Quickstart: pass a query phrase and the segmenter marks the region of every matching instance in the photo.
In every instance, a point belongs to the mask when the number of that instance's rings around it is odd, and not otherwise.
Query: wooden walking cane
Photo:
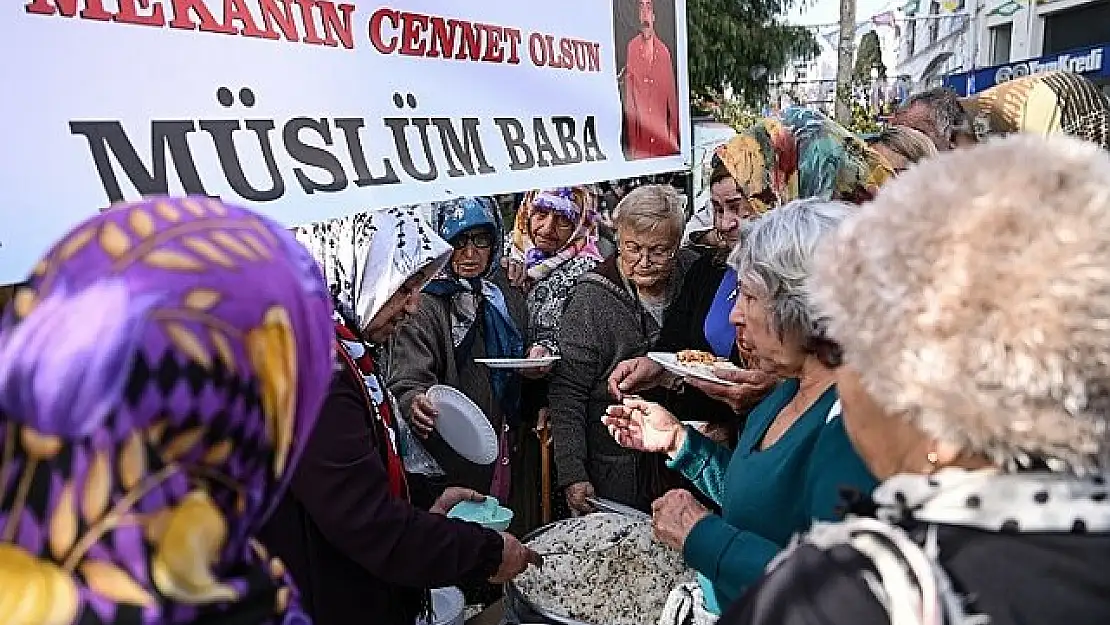
[[[551,463],[551,444],[550,429],[546,418],[541,418],[547,415],[542,415],[536,431],[540,441],[541,451],[541,519],[544,525],[552,523],[552,512]]]

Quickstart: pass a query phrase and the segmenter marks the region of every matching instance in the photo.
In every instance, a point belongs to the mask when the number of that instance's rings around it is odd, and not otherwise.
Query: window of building
[[[935,0],[930,3],[929,19],[927,27],[928,29],[928,39],[930,44],[934,43],[938,40],[939,24],[940,21],[938,17],[940,10],[940,6],[939,1]]]
[[[809,79],[808,65],[805,63],[795,63],[794,68],[795,80],[800,81],[805,81]]]
[[[989,56],[988,65],[996,65],[1008,63],[1011,58],[1012,22],[989,28]]]
[[[913,56],[915,52],[915,46],[916,32],[917,26],[915,21],[909,21],[906,30],[907,36],[908,56]]]
[[[1086,3],[1071,9],[1061,10],[1045,16],[1043,55],[1049,55],[1084,47],[1102,44],[1110,40],[1110,1]]]

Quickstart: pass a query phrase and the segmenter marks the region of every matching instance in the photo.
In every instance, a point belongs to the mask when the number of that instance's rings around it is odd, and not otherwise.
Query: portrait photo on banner
[[[677,82],[677,49],[675,0],[613,0],[615,62],[623,107],[622,144],[626,159],[633,160],[674,155],[680,152],[680,106]]]

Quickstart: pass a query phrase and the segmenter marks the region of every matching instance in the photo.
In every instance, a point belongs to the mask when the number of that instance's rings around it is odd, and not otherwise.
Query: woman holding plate
[[[485,497],[469,489],[448,488],[427,512],[412,505],[400,444],[399,411],[380,373],[381,348],[417,309],[423,288],[448,262],[452,249],[424,224],[413,208],[369,212],[299,230],[298,235],[323,265],[342,318],[336,322],[336,360],[331,388],[314,431],[306,438],[303,459],[294,473],[290,490],[261,534],[264,543],[284,561],[302,593],[304,605],[315,625],[409,625],[431,610],[429,589],[485,580],[500,584],[510,579],[540,559],[512,536],[446,517],[445,513],[462,500],[481,500]]]
[[[840,356],[824,336],[824,322],[810,305],[808,281],[817,244],[849,214],[850,206],[837,202],[804,199],[767,213],[744,236],[728,262],[740,278],[740,292],[730,317],[740,340],[749,348],[760,368],[782,380],[749,414],[735,451],[716,443],[681,422],[661,406],[632,397],[609,409],[605,422],[616,442],[627,449],[666,454],[669,466],[686,477],[721,506],[721,515],[714,515],[687,491],[674,489],[653,504],[653,525],[657,538],[682,552],[687,563],[700,573],[699,583],[674,590],[667,613],[700,615],[693,623],[709,622],[761,576],[764,569],[795,533],[807,529],[814,519],[834,520],[841,486],[867,491],[875,482],[851,446],[841,422],[833,368]]]
[[[666,488],[651,488],[651,459],[615,444],[600,420],[610,402],[607,386],[608,375],[621,360],[645,354],[655,340],[694,257],[694,252],[679,249],[685,218],[680,195],[668,185],[648,185],[637,188],[623,198],[617,208],[618,254],[581,278],[570,293],[562,319],[558,340],[562,354],[552,376],[549,394],[557,479],[572,512],[583,513],[593,510],[587,499],[595,495],[647,510],[652,497],[661,494]]]
[[[432,226],[454,249],[446,268],[425,287],[421,303],[412,318],[402,326],[390,345],[389,388],[398,399],[402,412],[446,474],[440,483],[433,483],[432,501],[449,484],[492,494],[514,510],[517,529],[530,529],[536,523],[539,503],[532,482],[537,479],[538,445],[528,446],[529,458],[520,458],[525,437],[520,436],[520,380],[517,370],[493,368],[475,361],[482,359],[523,359],[527,312],[523,294],[501,282],[500,261],[504,228],[496,204],[488,198],[465,198],[434,204],[431,211]],[[436,384],[457,388],[483,412],[499,439],[495,463],[484,465],[465,459],[435,431],[438,412],[426,393]],[[519,480],[510,479],[510,469]]]

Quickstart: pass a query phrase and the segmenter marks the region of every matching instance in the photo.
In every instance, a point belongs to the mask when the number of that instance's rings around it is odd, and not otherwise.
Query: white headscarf
[[[417,207],[409,206],[377,210],[294,228],[296,239],[306,246],[322,267],[330,289],[340,307],[351,313],[360,330],[365,330],[374,317],[409,278],[431,265],[433,270],[428,273],[429,277],[439,272],[449,260],[453,250],[419,215]]]

